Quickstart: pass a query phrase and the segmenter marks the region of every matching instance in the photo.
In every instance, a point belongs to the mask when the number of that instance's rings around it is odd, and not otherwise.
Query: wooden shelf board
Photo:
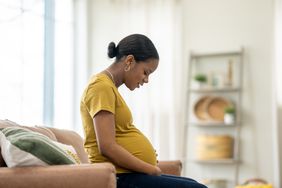
[[[203,164],[233,164],[237,163],[237,160],[233,159],[218,159],[206,160],[202,160],[196,159],[195,162]]]
[[[209,57],[224,56],[238,56],[242,55],[242,50],[238,50],[238,52],[236,49],[236,51],[216,52],[207,52],[209,53],[201,52],[192,52],[191,54],[191,58],[198,58]]]
[[[189,123],[191,126],[204,127],[234,127],[238,124],[237,123],[229,124],[227,124],[223,122],[191,122]]]
[[[194,88],[190,88],[189,92],[190,90],[190,92],[201,93],[216,92],[239,92],[240,90],[240,88],[236,87],[226,87],[222,88],[199,88],[201,89]]]

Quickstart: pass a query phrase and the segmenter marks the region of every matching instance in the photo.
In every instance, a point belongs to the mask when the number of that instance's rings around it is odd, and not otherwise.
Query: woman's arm
[[[122,147],[116,143],[115,138],[115,123],[114,116],[111,112],[105,111],[99,111],[94,117],[94,126],[98,145],[100,153],[119,166],[133,171],[144,173],[152,175],[161,175],[161,170],[156,166],[154,166],[141,160],[130,153]]]

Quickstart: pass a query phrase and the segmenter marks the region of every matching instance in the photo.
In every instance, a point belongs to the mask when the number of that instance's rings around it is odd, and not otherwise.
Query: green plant
[[[225,113],[230,114],[235,114],[235,108],[233,106],[229,106],[225,108],[224,111]]]
[[[194,78],[196,81],[203,83],[207,82],[207,76],[204,74],[196,74]]]

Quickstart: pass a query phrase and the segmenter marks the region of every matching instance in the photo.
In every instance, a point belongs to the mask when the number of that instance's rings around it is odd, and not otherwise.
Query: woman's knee
[[[207,186],[202,184],[198,183],[198,187],[194,187],[197,188],[209,188]]]

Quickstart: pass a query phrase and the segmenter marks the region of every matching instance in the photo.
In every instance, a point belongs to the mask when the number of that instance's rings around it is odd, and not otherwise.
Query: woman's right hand
[[[151,175],[160,176],[162,173],[161,169],[157,166],[153,166],[155,167],[153,168],[151,173],[149,174]]]

